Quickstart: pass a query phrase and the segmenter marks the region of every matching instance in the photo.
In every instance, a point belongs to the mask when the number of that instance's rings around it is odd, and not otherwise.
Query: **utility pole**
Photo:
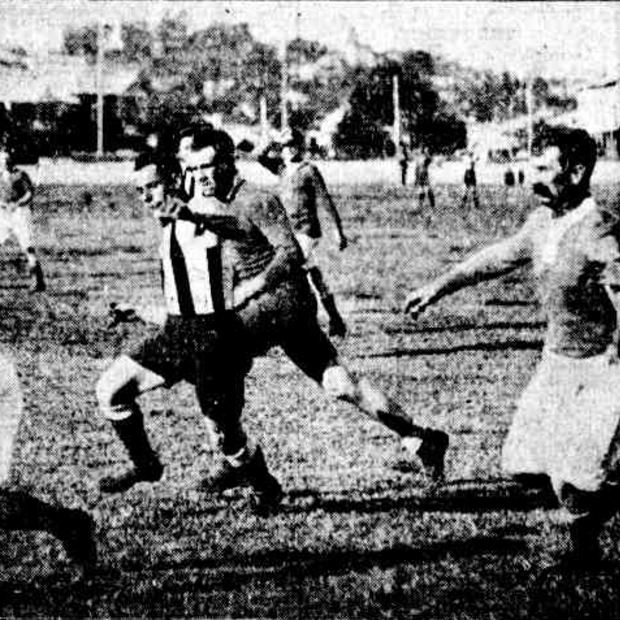
[[[395,73],[393,76],[393,113],[394,117],[393,132],[393,139],[394,145],[397,149],[401,140],[401,117],[399,91],[399,76]]]
[[[532,155],[533,135],[534,131],[533,126],[533,78],[531,74],[526,78],[525,93],[525,99],[527,114],[527,150],[528,158],[531,159]]]
[[[288,90],[288,77],[287,54],[287,41],[286,36],[283,36],[281,43],[281,123],[281,131],[287,129],[289,125],[287,98]]]
[[[105,36],[103,23],[101,17],[98,21],[97,40],[96,71],[96,80],[97,100],[96,104],[97,122],[97,157],[102,157],[104,150],[104,108],[103,77],[104,46],[104,40]]]

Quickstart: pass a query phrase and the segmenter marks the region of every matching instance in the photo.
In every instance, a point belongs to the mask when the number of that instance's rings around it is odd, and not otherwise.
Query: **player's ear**
[[[572,166],[570,173],[570,179],[572,185],[580,185],[584,178],[586,168],[584,164],[579,163]]]

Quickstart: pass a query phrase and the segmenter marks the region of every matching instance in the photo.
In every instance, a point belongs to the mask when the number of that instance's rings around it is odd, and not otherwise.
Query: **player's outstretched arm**
[[[328,190],[321,174],[318,169],[312,166],[312,182],[314,186],[314,192],[317,202],[317,206],[322,206],[330,215],[335,225],[338,245],[340,251],[344,250],[348,245],[348,240],[345,234],[344,229],[340,215],[331,195]]]
[[[468,258],[440,277],[409,294],[405,301],[404,310],[415,317],[441,298],[451,294],[465,287],[475,285],[481,282],[501,276],[529,262],[531,255],[528,230],[524,228],[520,233],[485,248]]]

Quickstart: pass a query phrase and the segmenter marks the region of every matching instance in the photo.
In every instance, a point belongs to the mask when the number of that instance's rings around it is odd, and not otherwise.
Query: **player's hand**
[[[175,199],[167,199],[161,204],[158,211],[158,215],[160,219],[171,220],[179,219],[186,210],[189,211],[186,205],[182,201]]]
[[[109,316],[110,318],[109,327],[114,327],[121,323],[136,322],[141,320],[135,308],[127,304],[119,304],[112,302],[109,306]]]
[[[262,284],[260,278],[254,278],[249,280],[243,281],[234,288],[233,295],[234,308],[239,308],[245,305],[253,298],[259,295],[262,291]]]
[[[406,299],[404,306],[404,312],[409,314],[413,318],[417,318],[426,308],[434,303],[438,299],[439,295],[436,287],[432,282],[411,292]]]

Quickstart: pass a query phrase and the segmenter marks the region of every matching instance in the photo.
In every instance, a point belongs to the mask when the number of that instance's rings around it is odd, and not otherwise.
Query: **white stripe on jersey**
[[[176,220],[175,224],[170,224],[164,227],[160,249],[160,253],[162,260],[164,280],[164,293],[168,314],[178,315],[182,313],[179,301],[179,293],[171,258],[171,233],[176,227],[176,239],[182,251],[190,289],[195,314],[204,315],[214,313],[214,301],[212,297],[212,286],[207,255],[207,250],[218,246],[218,237],[209,231],[205,231],[197,235],[195,223],[183,220]],[[221,283],[214,286],[221,288]]]

